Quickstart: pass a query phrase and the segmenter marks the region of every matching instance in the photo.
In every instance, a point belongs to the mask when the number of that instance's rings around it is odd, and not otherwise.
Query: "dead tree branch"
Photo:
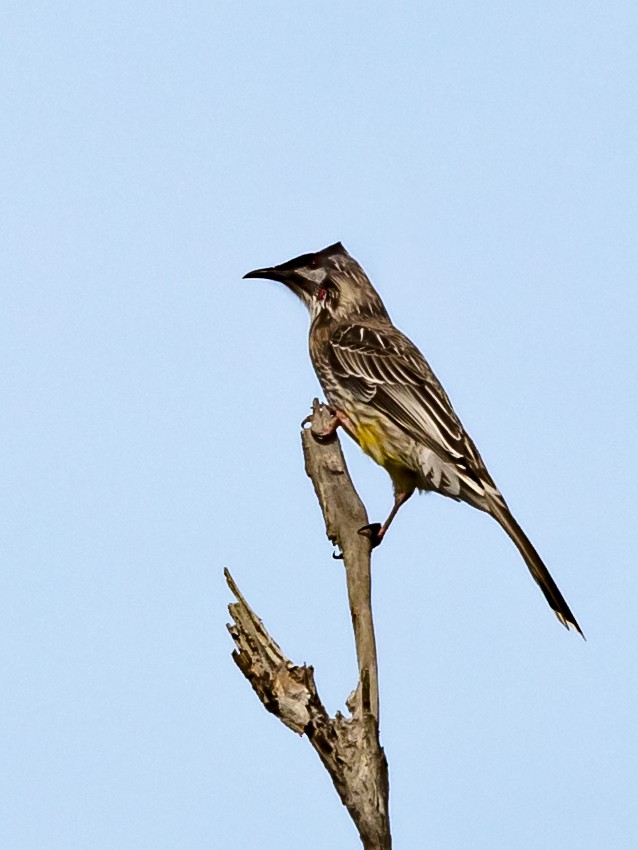
[[[306,420],[302,435],[306,472],[311,479],[325,519],[327,535],[343,554],[359,671],[359,683],[345,703],[351,715],[330,717],[318,694],[311,665],[296,666],[285,656],[247,603],[227,569],[225,573],[229,587],[237,601],[228,606],[234,624],[227,626],[236,646],[233,658],[265,707],[293,731],[306,735],[331,777],[337,791],[357,827],[365,850],[391,850],[388,808],[389,795],[388,766],[379,738],[379,703],[377,659],[371,603],[370,541],[357,531],[368,522],[366,511],[352,484],[337,437],[326,443],[317,443],[311,432],[322,434],[328,430],[331,417],[328,410],[315,399],[312,415]]]

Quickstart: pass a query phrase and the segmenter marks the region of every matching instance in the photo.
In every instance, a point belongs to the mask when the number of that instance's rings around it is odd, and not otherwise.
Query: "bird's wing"
[[[413,343],[393,326],[372,326],[364,324],[346,324],[338,327],[332,336],[329,352],[332,369],[358,399],[372,405],[394,422],[416,441],[425,444],[444,460],[485,481],[490,479],[475,447],[455,413],[447,395],[426,361]]]

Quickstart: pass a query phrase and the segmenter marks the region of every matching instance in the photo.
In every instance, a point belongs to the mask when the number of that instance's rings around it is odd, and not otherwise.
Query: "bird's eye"
[[[317,300],[321,301],[325,300],[328,294],[328,290],[324,288],[320,288],[317,294]]]
[[[315,256],[310,260],[309,264],[310,268],[315,269],[319,267],[320,265],[320,259],[316,256]]]

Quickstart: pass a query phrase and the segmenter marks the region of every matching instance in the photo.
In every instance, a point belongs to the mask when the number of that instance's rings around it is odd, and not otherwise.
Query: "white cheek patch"
[[[298,272],[301,276],[317,285],[323,283],[327,276],[327,271],[323,268],[312,269],[306,267]]]

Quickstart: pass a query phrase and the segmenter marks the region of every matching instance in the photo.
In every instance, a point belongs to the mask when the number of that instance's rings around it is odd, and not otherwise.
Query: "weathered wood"
[[[369,707],[374,717],[379,721],[378,666],[371,603],[371,575],[370,540],[357,532],[368,523],[367,512],[351,481],[339,442],[336,438],[325,444],[318,444],[312,435],[312,431],[321,433],[326,430],[331,417],[327,408],[315,399],[313,403],[313,413],[305,422],[310,426],[301,431],[306,471],[312,481],[325,520],[327,537],[341,549],[345,566],[348,594],[360,675],[361,697]]]
[[[331,417],[327,408],[315,400],[311,416],[303,423],[302,440],[306,470],[313,483],[324,516],[328,538],[342,551],[359,669],[359,682],[346,702],[350,717],[339,713],[330,718],[318,695],[312,666],[296,666],[286,657],[242,596],[229,572],[225,570],[226,580],[237,601],[228,606],[234,624],[227,627],[236,644],[233,658],[266,708],[296,733],[306,735],[329,773],[337,791],[357,827],[365,850],[391,850],[388,806],[389,796],[388,765],[379,738],[379,699],[377,658],[371,604],[370,541],[357,531],[368,522],[366,511],[353,486],[336,436],[325,443],[316,441],[311,432],[324,433],[329,429]]]

